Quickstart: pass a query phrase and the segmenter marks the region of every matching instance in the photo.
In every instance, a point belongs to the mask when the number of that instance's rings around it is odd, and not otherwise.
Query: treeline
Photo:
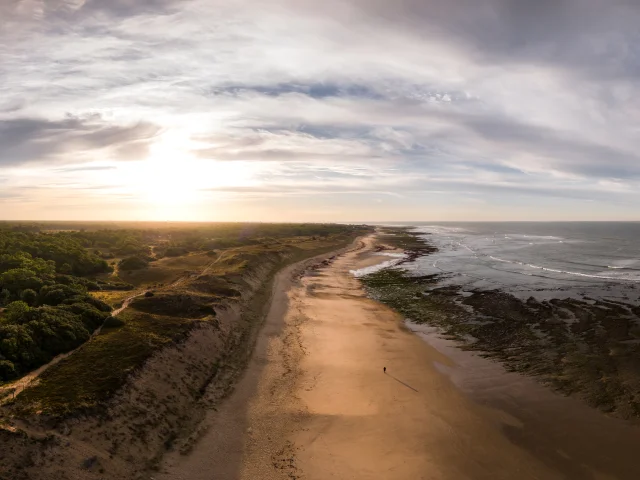
[[[158,241],[161,236],[160,232],[145,230],[107,230],[64,232],[60,234],[70,238],[79,243],[84,247],[88,249],[94,249],[95,254],[105,257],[104,253],[108,252],[116,256],[129,256],[133,255],[142,256],[149,256],[151,252],[150,248],[150,244]]]
[[[106,259],[114,257],[137,257],[145,261],[166,256],[175,257],[195,251],[207,251],[261,243],[267,241],[276,241],[282,238],[298,236],[326,236],[338,233],[344,233],[357,227],[332,224],[272,224],[250,223],[208,223],[206,224],[188,224],[188,226],[170,226],[140,229],[107,229],[60,232],[59,236],[65,236],[77,242],[87,249],[94,249],[95,254]],[[153,252],[150,245],[155,245]]]
[[[225,223],[221,224],[205,224],[198,228],[179,230],[173,231],[169,230],[167,234],[170,238],[170,245],[165,252],[170,257],[190,251],[203,251],[255,244],[278,240],[283,238],[301,236],[317,236],[324,237],[332,234],[345,233],[353,228],[345,225],[329,224],[273,224],[251,223],[240,224],[236,223]]]
[[[1,262],[10,267],[17,268],[25,261],[23,257],[12,258],[13,255],[22,254],[27,254],[37,261],[50,262],[57,273],[79,275],[77,276],[91,275],[109,271],[109,266],[106,261],[94,253],[86,250],[79,240],[65,232],[50,234],[19,232],[8,230],[0,230],[0,254],[2,258]]]

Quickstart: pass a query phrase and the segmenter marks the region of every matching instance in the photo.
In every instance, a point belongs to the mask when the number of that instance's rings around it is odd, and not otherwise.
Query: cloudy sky
[[[294,221],[640,219],[640,4],[633,0],[0,0],[0,219],[259,220]]]

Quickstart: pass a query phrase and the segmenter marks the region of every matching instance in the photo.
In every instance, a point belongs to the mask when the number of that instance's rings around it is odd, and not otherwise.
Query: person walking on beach
[[[383,367],[383,372],[386,373],[386,367],[387,366]]]

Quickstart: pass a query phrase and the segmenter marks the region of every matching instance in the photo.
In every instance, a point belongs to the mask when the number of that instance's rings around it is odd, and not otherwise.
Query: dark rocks
[[[559,298],[548,301],[538,301],[532,296],[525,301],[502,291],[475,291],[463,297],[459,288],[451,286],[438,287],[438,278],[434,276],[414,277],[399,269],[390,269],[374,273],[361,279],[370,296],[390,306],[412,321],[438,327],[445,336],[458,341],[463,348],[477,351],[504,364],[507,370],[538,377],[546,384],[566,394],[574,394],[583,398],[589,405],[607,412],[615,412],[624,417],[640,415],[640,308],[620,302]]]

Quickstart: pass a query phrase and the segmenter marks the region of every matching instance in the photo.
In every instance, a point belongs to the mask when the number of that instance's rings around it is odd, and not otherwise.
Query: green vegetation
[[[104,324],[101,332],[71,356],[48,368],[39,378],[39,382],[23,391],[15,400],[15,406],[23,412],[41,411],[48,414],[60,415],[83,409],[92,409],[108,399],[123,385],[130,373],[140,369],[154,352],[166,345],[181,341],[195,328],[205,324],[217,326],[216,310],[228,302],[249,302],[253,321],[237,329],[255,327],[260,317],[259,312],[268,300],[270,283],[276,271],[286,264],[343,246],[364,230],[360,227],[329,225],[270,225],[210,224],[179,230],[172,226],[161,229],[128,232],[115,230],[64,232],[66,238],[84,239],[86,249],[96,255],[96,249],[105,254],[122,255],[122,247],[138,250],[131,257],[137,257],[152,251],[156,260],[150,262],[148,267],[124,272],[120,263],[116,277],[105,273],[92,278],[79,278],[79,281],[94,282],[101,290],[90,291],[91,299],[97,305],[119,306],[131,293],[124,291],[103,290],[110,286],[124,284],[153,289],[153,295],[139,295],[116,319],[105,314],[94,325]],[[166,254],[165,241],[172,242],[173,247],[185,249],[188,253],[175,257]],[[57,296],[57,288],[40,290],[36,304],[45,296],[52,299]],[[27,293],[23,304],[11,308],[17,310],[30,308],[31,294]],[[252,337],[248,334],[239,332],[233,335],[240,344]],[[73,331],[77,346],[89,337]],[[67,309],[68,302],[62,301],[55,308]]]
[[[89,295],[87,291],[99,288],[97,283],[71,274],[99,273],[109,270],[106,262],[85,249],[76,241],[65,236],[5,231],[0,231],[0,306],[6,307],[0,315],[0,382],[16,378],[49,361],[58,354],[67,352],[83,344],[108,315],[110,307]]]
[[[194,326],[193,321],[185,318],[147,314],[131,309],[123,312],[115,319],[107,322],[98,336],[70,357],[48,369],[41,375],[38,385],[28,388],[18,397],[20,406],[41,411],[46,414],[64,414],[79,410],[87,410],[113,395],[131,373],[144,364],[155,350],[169,343],[181,340]]]
[[[152,256],[152,247],[156,258],[181,256],[190,253],[260,244],[269,241],[276,242],[280,239],[296,237],[313,237],[322,238],[360,227],[331,224],[277,224],[255,223],[200,223],[156,222],[84,223],[76,222],[35,222],[26,224],[22,223],[0,222],[0,232],[15,235],[26,235],[32,238],[47,239],[55,238],[58,243],[74,245],[86,254],[103,260],[136,256],[143,258]],[[94,272],[78,271],[74,268],[73,273],[82,275]],[[4,251],[1,239],[0,252]],[[73,267],[74,262],[66,262]],[[38,257],[47,258],[40,255],[33,255]]]
[[[147,259],[136,256],[128,257],[122,260],[118,264],[118,268],[125,271],[136,270],[142,269],[147,267],[149,263]]]
[[[67,233],[49,234],[27,233],[4,230],[0,230],[0,272],[10,272],[17,269],[31,272],[36,276],[56,273],[65,274],[72,274],[80,276],[100,273],[110,270],[107,262],[83,247],[82,243],[72,235]],[[0,280],[4,284],[4,279]]]

